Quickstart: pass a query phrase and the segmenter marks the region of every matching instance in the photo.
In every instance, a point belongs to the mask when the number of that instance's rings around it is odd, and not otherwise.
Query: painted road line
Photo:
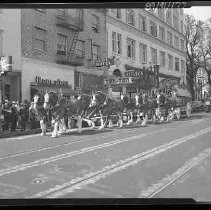
[[[152,185],[148,189],[141,192],[139,196],[139,198],[151,198],[160,192],[165,189],[173,183],[178,179],[189,171],[193,168],[197,166],[200,162],[206,158],[211,155],[211,147],[209,148],[198,154],[199,155],[195,157],[186,162],[184,165],[175,172],[173,174],[165,176],[164,178],[157,183]]]
[[[78,177],[68,182],[61,185],[57,185],[57,186],[36,194],[26,198],[56,198],[64,196],[69,193],[71,193],[76,190],[88,185],[89,184],[94,183],[101,179],[106,177],[107,176],[117,172],[125,169],[129,167],[137,164],[144,160],[152,158],[181,144],[190,140],[194,139],[199,136],[211,131],[211,128],[207,128],[202,130],[201,131],[175,140],[163,145],[159,146],[147,151],[135,155],[123,160],[121,160],[111,165],[107,166],[100,170],[93,172],[91,172],[82,177]]]
[[[70,145],[72,144],[76,144],[82,142],[86,142],[93,141],[98,139],[98,135],[96,138],[93,138],[85,140],[83,139],[84,140],[73,141],[75,142],[70,142],[62,144],[52,146],[48,147],[41,148],[37,149],[34,149],[22,151],[18,153],[12,155],[8,155],[1,157],[0,156],[0,160],[16,157],[23,155],[30,154],[30,153],[39,152],[52,149],[57,148],[64,146]],[[115,130],[115,132],[119,131],[118,132],[118,133],[113,133],[112,132],[111,137],[114,136],[118,135],[120,131],[122,133],[126,134],[124,133],[129,133],[134,131],[134,129],[129,129],[126,131],[119,130]],[[172,128],[165,129],[159,130],[162,132],[166,130],[175,129],[174,127]],[[195,121],[198,123],[202,121],[204,121],[200,119],[200,120]],[[183,124],[179,126],[176,128],[180,127],[183,127]],[[191,126],[192,124],[190,123],[187,125]],[[109,134],[108,136],[110,136]]]
[[[134,140],[141,140],[139,139],[150,135],[151,135],[162,132],[164,132],[168,129],[164,129],[162,130],[161,130],[149,133],[142,134],[130,137],[119,139],[114,141],[108,142],[101,144],[89,147],[86,147],[79,150],[77,150],[70,152],[57,155],[56,156],[52,156],[48,158],[37,160],[33,162],[28,163],[15,166],[11,167],[12,168],[1,169],[0,172],[0,176],[13,173],[24,170],[30,168],[38,166],[47,164],[53,162],[63,159],[72,157],[73,156],[90,152],[100,149],[106,148],[117,144],[126,142]]]

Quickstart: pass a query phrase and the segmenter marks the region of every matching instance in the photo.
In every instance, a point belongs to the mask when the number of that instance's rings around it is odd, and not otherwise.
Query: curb
[[[25,135],[36,134],[41,133],[41,129],[39,128],[37,129],[32,130],[20,131],[11,132],[9,131],[0,131],[0,139],[2,138],[6,138],[18,136]],[[48,132],[51,130],[49,129],[46,131]]]

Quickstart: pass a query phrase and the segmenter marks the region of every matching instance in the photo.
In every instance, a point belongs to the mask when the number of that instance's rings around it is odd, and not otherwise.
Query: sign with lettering
[[[0,68],[1,66],[0,70],[3,72],[8,72],[12,71],[12,56],[8,56],[4,57],[1,57],[0,62]]]
[[[107,85],[121,85],[132,84],[133,82],[131,77],[126,77],[122,78],[116,78],[108,79],[104,79],[104,84]]]
[[[68,84],[68,81],[63,81],[59,79],[56,80],[44,79],[39,76],[36,76],[35,82],[38,84],[48,85],[51,86],[49,85],[58,86],[70,87],[72,86]]]
[[[142,77],[143,76],[143,72],[141,71],[135,71],[131,70],[133,71],[126,71],[125,73],[125,77]]]

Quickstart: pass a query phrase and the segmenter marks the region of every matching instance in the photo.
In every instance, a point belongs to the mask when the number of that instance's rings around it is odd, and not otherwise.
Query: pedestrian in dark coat
[[[8,100],[5,100],[5,102],[3,106],[2,113],[4,117],[4,122],[3,129],[4,131],[8,131],[9,130],[10,116],[11,115],[10,104]]]
[[[26,127],[27,118],[28,116],[28,112],[27,108],[24,103],[21,103],[20,111],[19,112],[19,116],[21,117],[20,122],[21,129],[25,131]]]
[[[16,102],[14,100],[12,103],[12,107],[10,108],[11,112],[10,120],[11,122],[11,130],[12,132],[16,130],[18,117],[18,114],[16,106]]]

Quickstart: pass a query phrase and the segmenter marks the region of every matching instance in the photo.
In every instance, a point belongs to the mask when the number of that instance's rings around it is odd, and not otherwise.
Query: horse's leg
[[[109,123],[108,127],[111,128],[113,128],[113,125],[112,120],[110,115],[108,120],[109,122]]]
[[[44,122],[44,120],[40,120],[40,124],[41,132],[42,130],[41,136],[45,136],[46,134],[46,126]]]
[[[138,110],[137,115],[137,117],[136,124],[140,122],[141,122],[140,114],[140,110]]]
[[[103,129],[105,126],[103,119],[103,116],[101,111],[99,111],[100,117],[101,117],[100,120],[100,125],[99,130]]]
[[[124,127],[123,126],[123,121],[122,116],[123,118],[123,113],[121,113],[120,116],[120,128]]]
[[[130,125],[133,121],[133,114],[131,110],[130,112],[130,120],[129,120],[127,125]]]
[[[78,133],[81,133],[82,131],[82,117],[80,116],[79,115],[77,119]]]
[[[52,136],[50,137],[56,138],[58,135],[58,122],[59,121],[55,120],[54,127],[52,134]]]

